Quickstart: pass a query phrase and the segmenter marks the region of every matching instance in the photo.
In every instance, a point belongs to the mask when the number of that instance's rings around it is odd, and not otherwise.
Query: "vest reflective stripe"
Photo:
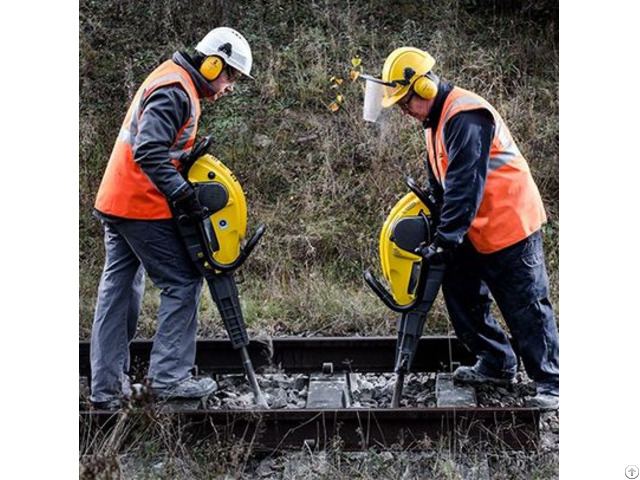
[[[134,160],[133,151],[139,123],[143,114],[144,101],[159,87],[178,83],[186,91],[191,105],[189,118],[179,131],[169,151],[169,159],[177,166],[182,155],[190,151],[194,144],[200,112],[199,97],[195,86],[188,73],[170,59],[153,71],[138,89],[125,117],[103,177],[97,196],[95,205],[96,209],[106,214],[126,218],[151,220],[172,218],[166,198],[157,189]]]
[[[490,152],[488,172],[484,195],[468,233],[468,237],[476,249],[482,253],[492,253],[514,244],[536,231],[546,221],[546,217],[539,192],[532,177],[527,163],[514,141],[506,125],[496,110],[484,98],[455,86],[445,101],[433,144],[431,129],[425,131],[427,142],[428,160],[437,180],[446,190],[446,173],[449,162],[444,134],[446,124],[456,113],[478,109],[486,109],[492,114],[495,124],[495,130]]]
[[[432,170],[434,174],[440,185],[444,188],[446,188],[446,179],[442,176],[439,163],[432,160],[436,158],[434,147],[432,140],[431,130],[429,129],[425,131],[427,146],[427,160],[431,164]]]
[[[153,92],[158,87],[175,83],[183,83],[183,77],[178,74],[168,74],[154,80],[146,87],[142,97],[142,101],[138,102],[137,115],[133,118],[129,132],[129,143],[133,144],[135,140],[135,136],[137,132],[137,126],[142,114],[142,109],[144,102]],[[185,152],[190,150],[194,142],[189,143],[195,136],[193,135],[197,122],[196,113],[196,109],[192,108],[190,114],[190,120],[183,126],[169,152],[169,157],[174,160],[178,160]]]
[[[152,91],[158,86],[163,85],[174,82],[178,83],[182,80],[182,76],[178,74],[169,74],[162,77],[152,81],[146,87],[145,91],[150,93]],[[148,97],[148,94],[144,94],[145,98]]]
[[[489,171],[497,169],[515,159],[522,156],[498,112],[489,104],[480,97],[476,98],[466,97],[461,97],[454,100],[448,108],[446,117],[444,119],[445,124],[455,113],[464,110],[468,110],[482,108],[486,108],[493,114],[494,118],[498,117],[500,121],[496,125],[496,134],[502,146],[502,150],[494,152],[490,157],[489,166]],[[443,145],[445,144],[444,133],[443,127],[440,134]]]
[[[499,153],[492,157],[490,157],[489,164],[489,171],[492,171],[505,165],[514,160],[518,155],[510,151],[506,151],[502,153]]]
[[[118,135],[117,140],[121,142],[132,144],[132,139],[131,134],[129,130],[124,128],[121,128]]]

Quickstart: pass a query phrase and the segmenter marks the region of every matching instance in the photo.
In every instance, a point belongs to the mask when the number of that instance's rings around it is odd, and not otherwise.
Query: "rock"
[[[241,121],[240,120],[235,128],[235,130],[239,133],[246,133],[248,130],[249,132],[249,127],[246,122]]]
[[[436,397],[435,393],[431,392],[422,392],[416,396],[416,402],[421,403],[425,403],[429,401],[433,401],[434,402],[436,401]]]
[[[380,455],[383,460],[383,461],[388,462],[394,459],[394,455],[390,452],[386,451]]]
[[[255,401],[253,393],[246,393],[240,396],[239,396],[237,400],[237,404],[242,408],[251,408],[255,405]]]
[[[313,471],[321,475],[326,475],[329,471],[330,466],[327,460],[327,456],[325,450],[319,452],[316,456],[313,457],[312,462],[312,467]]]
[[[279,408],[283,408],[288,405],[287,404],[287,394],[285,390],[283,389],[278,389],[275,394],[273,400],[271,404],[271,407],[275,409]]]
[[[274,397],[271,393],[263,391],[263,396],[266,402],[271,406],[275,398]]]
[[[292,387],[293,382],[290,380],[281,381],[283,380],[277,382],[277,387],[283,389],[291,389]]]
[[[282,478],[305,478],[310,477],[311,469],[307,458],[303,457],[301,453],[294,453],[288,457],[287,461],[284,466],[284,470],[282,474]]]
[[[268,458],[260,462],[259,466],[256,468],[255,473],[262,477],[270,476],[274,473],[273,469],[273,465],[274,461],[272,458]]]
[[[373,395],[371,391],[366,391],[368,392],[363,392],[360,396],[361,401],[364,402],[368,402],[372,400],[373,399]]]
[[[271,145],[272,141],[269,137],[263,134],[255,134],[252,141],[253,146],[255,146],[261,148],[265,148]]]
[[[293,383],[293,388],[298,391],[302,390],[305,386],[307,381],[306,377],[302,375],[298,375],[294,378]]]
[[[165,466],[165,462],[163,461],[159,461],[154,464],[151,466],[153,472],[157,474],[162,472],[164,470]]]
[[[364,392],[366,391],[371,392],[374,388],[374,384],[368,381],[363,379],[359,379],[358,382],[358,388],[359,390]]]
[[[386,387],[389,383],[389,380],[383,377],[376,382],[375,387],[377,389],[382,389]]]

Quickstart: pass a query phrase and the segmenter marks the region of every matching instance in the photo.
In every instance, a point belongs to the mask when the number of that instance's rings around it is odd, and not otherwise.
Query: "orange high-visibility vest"
[[[540,194],[531,174],[528,164],[516,145],[507,127],[499,114],[488,102],[478,95],[455,86],[446,99],[434,137],[432,129],[425,130],[427,144],[428,158],[434,174],[439,183],[446,189],[446,174],[449,161],[445,146],[444,133],[447,122],[457,113],[477,109],[487,109],[492,115],[496,124],[490,152],[489,166],[484,194],[475,218],[468,232],[468,236],[471,242],[479,253],[492,253],[512,245],[534,233],[547,219]]]
[[[167,199],[153,184],[134,160],[133,147],[142,112],[144,102],[157,88],[172,84],[179,84],[186,92],[191,102],[190,117],[180,129],[169,151],[169,158],[178,168],[180,156],[192,149],[195,140],[200,111],[199,95],[195,86],[187,71],[169,59],[151,73],[138,90],[129,108],[121,128],[98,191],[95,206],[98,211],[106,214],[125,218],[151,220],[172,218]]]

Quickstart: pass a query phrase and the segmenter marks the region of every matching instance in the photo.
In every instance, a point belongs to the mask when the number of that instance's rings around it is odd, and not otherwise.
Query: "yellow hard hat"
[[[385,88],[382,102],[382,106],[386,108],[392,106],[402,98],[409,90],[415,81],[431,70],[435,64],[435,59],[428,53],[415,47],[403,47],[395,50],[387,57],[383,66],[382,75],[381,80],[387,84],[395,85],[394,88]]]

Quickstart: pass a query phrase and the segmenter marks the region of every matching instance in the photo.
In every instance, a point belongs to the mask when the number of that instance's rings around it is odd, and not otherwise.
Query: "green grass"
[[[361,119],[363,85],[348,80],[352,57],[360,56],[364,72],[376,74],[390,50],[406,44],[427,48],[437,60],[436,70],[443,77],[486,97],[502,114],[530,164],[549,213],[545,244],[554,305],[558,302],[559,183],[558,178],[558,32],[557,5],[552,2],[451,0],[437,3],[386,1],[339,1],[291,2],[283,0],[262,1],[176,2],[157,0],[143,3],[83,0],[80,4],[80,256],[79,327],[81,339],[89,336],[96,292],[104,255],[100,228],[90,210],[114,140],[128,104],[141,80],[157,65],[185,44],[191,49],[217,18],[245,34],[253,47],[256,81],[239,84],[234,96],[213,104],[204,104],[199,135],[213,134],[213,152],[234,171],[248,194],[250,225],[267,224],[267,234],[242,270],[243,283],[240,287],[247,323],[252,333],[391,334],[394,320],[362,282],[362,271],[368,267],[378,268],[377,245],[379,230],[390,208],[407,190],[402,181],[407,173],[425,180],[424,142],[419,123],[392,111],[382,125],[369,125]],[[152,336],[159,292],[148,286],[138,336]],[[203,296],[200,335],[224,334],[207,294]],[[449,331],[441,300],[427,323],[431,333]],[[327,107],[338,91],[345,98],[341,109],[333,114]],[[339,90],[329,88],[331,76],[346,78]],[[259,145],[255,135],[264,135],[269,141]]]

